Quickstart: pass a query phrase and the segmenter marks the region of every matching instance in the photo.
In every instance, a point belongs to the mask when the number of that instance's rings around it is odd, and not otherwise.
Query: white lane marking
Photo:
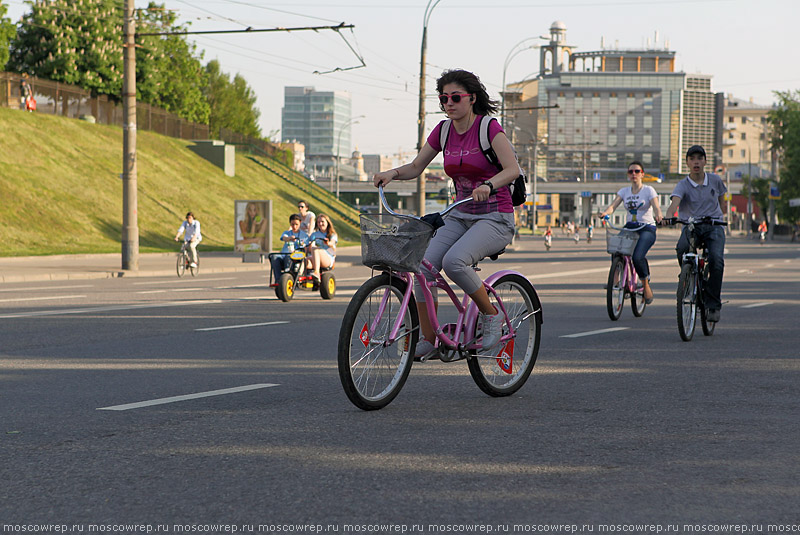
[[[173,279],[165,281],[132,282],[132,285],[147,285],[164,284],[185,283],[189,283],[210,282],[226,280],[235,280],[237,277],[224,277],[226,278],[204,279],[198,279],[194,278],[186,279]]]
[[[579,270],[530,275],[524,275],[529,279],[539,279],[571,276],[595,273],[606,273],[610,270],[608,266],[607,267]],[[676,263],[676,260],[661,260],[663,261],[649,262],[649,266],[667,265]]]
[[[258,284],[214,287],[181,288],[162,289],[156,290],[138,291],[137,294],[152,294],[174,292],[206,291],[211,289],[216,290],[220,290],[244,288],[249,288],[260,287],[265,288],[268,286],[262,282]]]
[[[151,294],[173,292],[179,292],[200,291],[204,291],[210,288],[173,288],[171,289],[166,289],[143,291],[139,291],[135,293],[140,294]]]
[[[280,384],[255,384],[238,387],[204,392],[179,396],[176,396],[120,405],[98,408],[95,410],[100,410],[121,411],[171,403],[208,397],[223,395],[278,386]]]
[[[247,324],[228,326],[208,328],[203,328],[195,329],[195,331],[211,331],[233,329],[254,327],[261,326],[277,325],[282,324],[286,324],[291,323],[288,321],[275,321],[271,322],[251,324]]]
[[[748,309],[751,308],[755,308],[772,305],[775,302],[762,302],[758,303],[754,303],[746,305],[740,306],[740,308]]]
[[[11,318],[45,316],[75,314],[84,314],[101,312],[130,310],[152,308],[182,306],[201,304],[218,304],[225,301],[221,299],[215,300],[196,300],[176,302],[170,302],[150,304],[98,307],[78,309],[56,310],[52,310],[0,315],[0,319]]]
[[[293,300],[316,300],[320,299],[319,292],[314,292],[307,295],[301,294],[299,290],[293,295]],[[349,290],[337,290],[334,296],[334,300],[339,297],[351,297],[355,294],[357,290],[353,289]],[[269,301],[280,300],[274,295],[274,291],[272,295],[265,295],[262,299]]]
[[[93,285],[72,285],[68,286],[61,286],[39,287],[18,288],[8,289],[0,289],[0,292],[29,291],[46,290],[61,289],[84,288],[89,287],[93,287]]]
[[[5,302],[11,302],[34,301],[46,300],[65,299],[84,298],[88,296],[84,295],[67,295],[65,296],[40,297],[28,298],[18,298],[4,299],[0,299],[0,303]]]
[[[256,284],[242,285],[226,286],[218,287],[214,287],[214,289],[229,289],[248,288],[261,287],[266,288],[268,284],[264,283],[260,283]]]
[[[563,335],[559,337],[566,338],[576,338],[593,335],[613,332],[625,330],[629,329],[631,327],[617,327],[615,328],[611,328],[592,331],[567,335]]]

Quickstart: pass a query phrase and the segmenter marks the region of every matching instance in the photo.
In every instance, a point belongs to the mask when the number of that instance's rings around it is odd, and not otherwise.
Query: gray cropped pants
[[[472,294],[481,287],[482,281],[471,266],[478,261],[501,250],[511,243],[515,230],[513,213],[466,214],[455,210],[445,217],[445,225],[438,229],[428,246],[425,257],[437,270],[442,270],[454,283],[468,294]],[[417,302],[425,302],[420,286],[415,285],[415,295]],[[435,276],[423,267],[422,272],[428,281],[434,280]],[[432,293],[436,302],[436,288],[431,288]]]

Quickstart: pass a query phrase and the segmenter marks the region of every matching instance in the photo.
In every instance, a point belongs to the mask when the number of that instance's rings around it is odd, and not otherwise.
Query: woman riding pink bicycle
[[[603,217],[610,216],[619,205],[624,203],[627,213],[625,228],[638,232],[639,236],[638,241],[632,255],[633,264],[637,274],[643,285],[645,303],[650,305],[653,301],[653,292],[650,286],[650,274],[646,255],[656,240],[656,223],[661,223],[662,215],[658,199],[658,195],[653,187],[642,183],[644,172],[643,164],[638,161],[634,161],[629,164],[627,172],[631,185],[619,190],[615,199],[604,212],[599,215]]]
[[[440,107],[452,122],[445,146],[440,146],[440,133],[444,120],[436,126],[415,159],[411,163],[374,175],[374,186],[384,186],[393,180],[409,180],[421,175],[439,151],[443,152],[445,173],[454,180],[458,201],[472,196],[473,201],[460,206],[445,218],[445,226],[438,230],[425,253],[425,258],[438,270],[443,270],[451,280],[468,294],[481,312],[484,349],[489,349],[500,342],[503,317],[492,303],[484,286],[472,267],[476,262],[505,248],[512,240],[515,231],[513,207],[509,185],[518,177],[519,171],[513,149],[498,122],[492,119],[489,129],[489,138],[503,170],[499,172],[482,153],[479,136],[480,117],[497,112],[497,102],[491,99],[477,76],[464,70],[448,70],[437,81]],[[422,292],[417,291],[417,306],[424,338],[417,346],[415,357],[424,358],[436,353],[435,345],[436,333],[432,330]],[[423,270],[426,279],[431,282],[435,277],[429,270]]]

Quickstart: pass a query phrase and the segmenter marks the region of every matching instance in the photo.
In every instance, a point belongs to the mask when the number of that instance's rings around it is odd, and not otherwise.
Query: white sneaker
[[[501,338],[502,332],[502,328],[504,321],[504,316],[498,310],[498,313],[494,315],[486,315],[481,312],[482,326],[482,350],[489,350],[498,344]]]
[[[197,266],[197,264],[193,262],[189,264],[191,268],[196,268]]]
[[[433,343],[424,338],[417,343],[414,358],[415,361],[421,361],[425,360],[438,359],[440,358],[438,348],[434,347]]]

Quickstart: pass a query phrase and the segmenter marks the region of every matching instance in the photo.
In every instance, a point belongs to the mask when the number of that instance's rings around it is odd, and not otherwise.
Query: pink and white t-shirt
[[[490,163],[481,151],[479,138],[480,116],[477,116],[469,130],[463,134],[458,134],[451,124],[444,151],[440,145],[440,133],[443,122],[439,123],[429,135],[427,142],[434,150],[443,152],[445,173],[454,180],[456,191],[456,199],[460,200],[471,196],[473,190],[498,173],[497,168]],[[469,202],[456,209],[471,214],[482,214],[494,212],[513,213],[513,205],[509,187],[502,187],[497,189],[487,202]],[[498,121],[491,121],[489,127],[490,143],[498,133],[504,132]]]

